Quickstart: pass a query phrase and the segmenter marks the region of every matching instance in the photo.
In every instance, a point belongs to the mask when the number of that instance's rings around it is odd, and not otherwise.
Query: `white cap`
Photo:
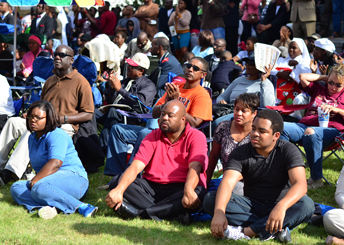
[[[129,65],[134,66],[139,66],[146,69],[149,69],[150,65],[150,62],[148,58],[145,54],[141,53],[137,53],[130,59],[125,59]]]
[[[330,52],[333,53],[334,53],[336,49],[334,44],[333,43],[333,42],[326,38],[320,38],[322,39],[315,40],[314,45],[315,43],[315,46]]]
[[[155,34],[153,38],[161,37],[165,37],[168,41],[169,40],[168,36],[163,32],[159,32]]]

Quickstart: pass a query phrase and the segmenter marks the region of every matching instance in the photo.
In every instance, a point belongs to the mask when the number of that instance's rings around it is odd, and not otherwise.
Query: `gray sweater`
[[[275,96],[274,87],[271,81],[267,79],[262,82],[260,79],[252,81],[247,79],[246,77],[239,77],[232,82],[228,87],[216,100],[217,103],[222,100],[224,100],[228,103],[233,103],[238,95],[245,93],[260,93],[260,107],[265,107],[266,105],[271,106],[275,106],[276,100]]]

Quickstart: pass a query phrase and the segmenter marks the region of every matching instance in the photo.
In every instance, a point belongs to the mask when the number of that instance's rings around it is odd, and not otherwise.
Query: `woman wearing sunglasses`
[[[12,197],[17,204],[22,205],[31,212],[35,209],[39,209],[38,216],[44,219],[50,219],[57,215],[57,209],[66,214],[74,213],[77,209],[84,217],[90,217],[95,214],[98,208],[86,203],[79,201],[87,192],[89,184],[87,174],[79,158],[72,141],[72,138],[60,128],[60,119],[55,109],[51,103],[47,101],[41,100],[33,103],[29,108],[26,119],[26,127],[31,133],[28,141],[30,162],[37,175],[30,181],[19,181],[13,184],[11,188],[11,193]]]
[[[306,116],[301,119],[298,123],[294,123],[284,122],[284,131],[283,131],[280,138],[295,143],[297,142],[302,143],[307,156],[307,161],[310,167],[311,176],[307,182],[309,189],[316,189],[324,185],[322,171],[322,155],[323,149],[326,149],[333,140],[337,136],[344,132],[344,64],[339,64],[331,68],[329,75],[309,74],[300,74],[300,88],[311,96],[311,100],[308,106]],[[324,111],[329,113],[329,123],[327,128],[323,127],[319,127],[318,116],[318,110],[319,106]],[[326,87],[321,86],[317,81],[326,81]]]

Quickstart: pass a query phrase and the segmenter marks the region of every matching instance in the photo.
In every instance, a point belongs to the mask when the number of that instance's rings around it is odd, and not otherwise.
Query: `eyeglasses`
[[[213,47],[216,48],[221,48],[223,46],[216,44],[214,44]]]
[[[67,56],[72,57],[74,57],[70,55],[65,53],[54,52],[53,56],[54,56],[55,59],[58,55],[61,59],[62,59],[66,57]]]
[[[337,88],[341,88],[343,84],[344,83],[334,83],[333,81],[329,81],[328,84],[332,86],[336,86]]]
[[[134,24],[132,23],[128,23],[128,26],[134,26]]]
[[[27,119],[32,120],[34,119],[34,121],[38,121],[43,119],[47,117],[41,117],[35,116],[29,115],[31,116],[27,116]]]
[[[188,69],[193,68],[193,71],[197,72],[200,71],[207,72],[197,66],[196,65],[186,64],[185,63],[185,67]]]

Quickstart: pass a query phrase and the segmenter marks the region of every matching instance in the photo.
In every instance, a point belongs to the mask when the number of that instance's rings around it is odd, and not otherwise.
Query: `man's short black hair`
[[[247,37],[247,42],[249,40],[254,44],[260,41],[259,40],[257,37],[253,36],[252,36],[248,38]]]
[[[169,41],[167,38],[163,37],[158,37],[154,39],[158,40],[157,41],[157,45],[158,47],[162,46],[163,50],[166,51],[168,50],[170,46]]]
[[[107,0],[105,3],[105,6],[110,7],[110,4]]]
[[[277,112],[273,110],[267,109],[265,109],[257,112],[256,118],[261,118],[266,119],[271,121],[271,127],[273,131],[273,133],[279,132],[282,133],[284,125],[282,116]]]
[[[203,70],[206,72],[208,72],[209,66],[208,62],[203,58],[199,57],[195,57],[191,58],[189,62],[194,59],[199,61],[201,62],[203,66]]]

